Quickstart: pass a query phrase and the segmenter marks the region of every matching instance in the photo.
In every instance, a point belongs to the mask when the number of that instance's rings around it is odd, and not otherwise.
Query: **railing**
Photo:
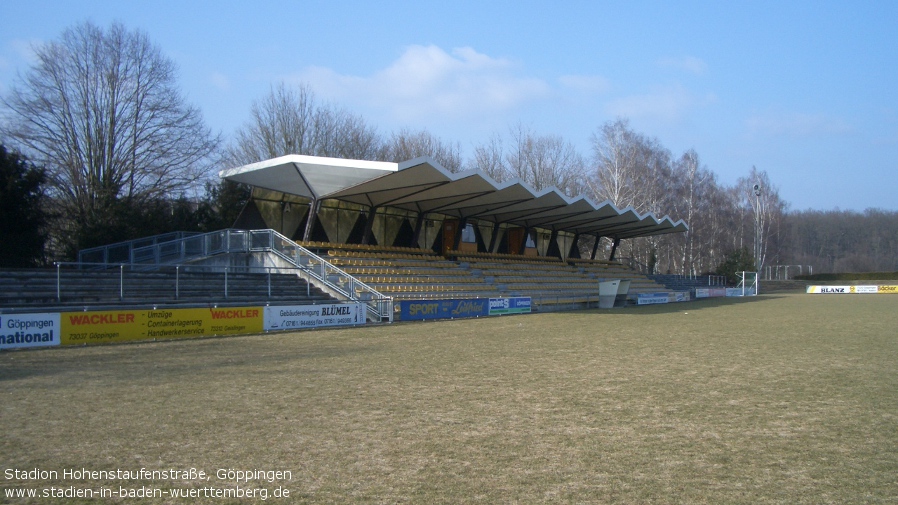
[[[726,286],[726,276],[714,275],[692,275],[670,274],[655,274],[648,277],[663,284],[679,284],[692,287],[703,286]]]
[[[299,275],[305,280],[327,288],[339,298],[366,303],[369,314],[380,321],[393,321],[393,298],[384,295],[281,234],[273,230],[243,230],[227,229],[219,231],[179,238],[166,242],[158,242],[147,246],[131,248],[129,265],[152,269],[164,265],[172,265],[195,261],[226,253],[251,253],[264,252],[271,253],[285,261],[292,268],[296,268]]]
[[[765,280],[790,280],[796,275],[804,275],[805,271],[809,275],[813,275],[813,265],[770,265],[764,267],[766,276],[764,276]]]
[[[261,266],[228,266],[206,265],[160,265],[152,271],[168,272],[174,275],[174,285],[171,289],[173,298],[176,302],[181,299],[182,275],[200,273],[221,274],[220,281],[218,277],[205,280],[219,283],[217,289],[220,289],[225,299],[229,299],[229,292],[233,282],[229,277],[235,274],[247,273],[260,275],[265,274],[267,282],[267,297],[271,298],[273,294],[272,285],[272,274],[296,273],[298,275],[303,269],[298,268]],[[131,287],[126,288],[126,277],[125,272],[137,271],[146,272],[146,268],[131,264],[84,263],[74,262],[55,262],[56,272],[56,298],[58,302],[62,302],[64,289],[68,291],[76,291],[84,289],[82,285],[70,286],[63,286],[62,277],[62,271],[69,266],[74,269],[83,270],[87,267],[95,267],[95,269],[113,269],[118,270],[118,300],[125,301],[127,292]],[[140,285],[132,287],[137,294],[143,291],[144,286]],[[306,281],[306,296],[311,297],[310,285]]]
[[[108,264],[128,263],[132,261],[132,251],[135,249],[173,241],[201,234],[198,232],[188,232],[178,231],[113,244],[81,250],[78,254],[79,263]]]

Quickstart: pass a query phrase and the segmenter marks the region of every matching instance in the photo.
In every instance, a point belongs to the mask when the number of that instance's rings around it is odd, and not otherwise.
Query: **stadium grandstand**
[[[503,296],[530,296],[538,311],[594,306],[598,300],[598,280],[629,279],[631,299],[640,293],[669,292],[665,287],[615,261],[615,252],[622,239],[687,231],[685,222],[638,213],[631,208],[619,209],[608,202],[597,204],[582,196],[571,198],[554,188],[536,191],[520,180],[498,183],[479,170],[451,173],[428,157],[395,163],[289,155],[219,172],[222,178],[252,186],[252,196],[233,227],[240,229],[272,229],[316,254],[378,292],[396,300],[480,298]],[[594,237],[591,254],[581,258],[580,238]],[[612,245],[607,258],[598,257],[601,237],[609,237]]]
[[[518,179],[499,184],[477,169],[452,174],[427,156],[397,163],[291,155],[220,171],[221,178],[252,186],[252,195],[231,229],[204,234],[176,233],[125,242],[82,251],[76,264],[57,263],[55,271],[15,271],[0,274],[0,310],[26,311],[34,307],[84,310],[128,306],[170,307],[321,304],[347,302],[367,304],[367,320],[392,321],[400,315],[400,302],[415,300],[476,300],[527,297],[533,310],[560,310],[599,306],[599,283],[613,280],[630,287],[621,301],[634,300],[640,293],[673,294],[671,290],[614,260],[621,239],[687,231],[686,223],[617,207],[607,202],[597,204],[582,196],[571,198],[554,188],[536,191]],[[598,257],[600,238],[608,237],[612,245],[607,257]],[[592,253],[582,257],[578,242],[593,237]]]

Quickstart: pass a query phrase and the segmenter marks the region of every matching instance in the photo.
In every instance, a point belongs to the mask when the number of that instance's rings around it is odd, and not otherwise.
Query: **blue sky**
[[[560,135],[591,157],[590,136],[603,123],[624,116],[638,132],[656,138],[676,156],[693,147],[724,184],[733,184],[754,166],[766,171],[792,209],[898,209],[898,1],[653,2],[420,2],[178,1],[0,0],[0,94],[31,64],[30,46],[57,38],[65,28],[86,20],[105,26],[114,20],[144,31],[180,67],[180,88],[203,112],[210,127],[228,137],[249,118],[250,105],[279,81],[308,83],[320,98],[361,114],[384,134],[404,127],[425,128],[447,141],[458,141],[466,152],[520,121],[537,133]]]

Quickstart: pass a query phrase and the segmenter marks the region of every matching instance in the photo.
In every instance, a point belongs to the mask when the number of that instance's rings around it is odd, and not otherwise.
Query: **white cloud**
[[[387,67],[369,76],[342,75],[328,68],[308,67],[290,79],[306,82],[321,96],[345,104],[378,108],[400,120],[419,120],[436,117],[449,118],[474,118],[514,109],[529,101],[546,96],[551,89],[543,80],[516,75],[517,65],[506,59],[494,58],[467,47],[454,49],[450,54],[437,46],[409,46],[400,57]]]
[[[752,116],[746,120],[746,126],[749,134],[758,135],[775,135],[780,136],[784,135],[800,137],[824,134],[840,134],[852,131],[851,125],[839,118],[830,117],[824,114],[812,114],[788,112],[768,112]]]
[[[224,74],[220,72],[213,72],[209,77],[211,84],[218,89],[222,91],[229,91],[231,88],[230,79]]]
[[[565,87],[573,90],[587,93],[602,94],[608,92],[611,88],[611,84],[610,80],[601,76],[565,75],[558,78],[558,81]]]
[[[28,40],[20,39],[11,40],[9,44],[16,56],[30,65],[38,62],[34,48],[42,45],[43,41],[36,39],[30,39]]]
[[[639,95],[632,95],[611,101],[606,107],[610,115],[639,119],[645,119],[666,122],[674,122],[680,120],[690,109],[716,102],[717,98],[714,94],[709,94],[702,97],[697,96],[681,86],[658,88],[648,93]]]
[[[664,58],[657,61],[659,67],[666,68],[671,68],[679,70],[683,70],[698,75],[703,75],[707,69],[707,64],[700,58],[689,56],[684,57],[674,58]]]

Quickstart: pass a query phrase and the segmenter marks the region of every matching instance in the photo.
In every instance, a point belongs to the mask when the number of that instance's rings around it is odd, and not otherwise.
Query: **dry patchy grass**
[[[294,479],[286,483],[250,483],[250,488],[282,485],[291,491],[290,502],[327,503],[895,503],[898,493],[898,295],[813,296],[801,294],[601,311],[588,311],[160,343],[2,353],[0,357],[2,392],[0,451],[3,469],[102,469],[225,468],[291,470]],[[0,478],[0,487],[16,488],[74,484],[60,480],[25,483]],[[141,482],[78,482],[82,486],[139,486]],[[163,487],[203,487],[209,483],[182,481],[154,484]]]

